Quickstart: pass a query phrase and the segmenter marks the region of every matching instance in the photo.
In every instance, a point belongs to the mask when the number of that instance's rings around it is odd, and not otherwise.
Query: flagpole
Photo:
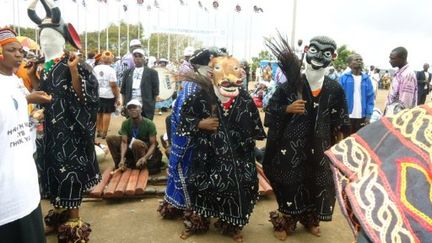
[[[294,48],[295,42],[296,23],[297,1],[298,0],[294,0],[293,3],[293,12],[292,16],[293,16],[292,20],[292,24],[291,47]]]
[[[19,2],[18,0],[17,2],[17,13],[18,11],[17,18],[18,36],[22,35],[21,34],[20,19],[19,9],[20,11]]]
[[[79,5],[80,5],[78,1],[77,4],[77,30],[79,35],[80,30],[79,15],[80,17],[79,9]]]
[[[106,50],[109,50],[109,26],[110,28],[109,24],[106,29]]]
[[[157,36],[157,57],[159,60],[160,56],[160,31],[158,31]],[[159,28],[160,20],[159,22],[160,18],[159,20],[160,12],[158,8],[157,10],[157,20],[158,26]]]
[[[85,58],[87,58],[88,54],[88,37],[87,22],[87,8],[84,9],[85,13],[84,11],[85,15]]]
[[[140,40],[141,39],[140,36],[140,31],[141,15],[141,4],[138,4],[138,37],[136,37]]]
[[[110,47],[109,49],[109,30],[110,24],[108,24],[106,30],[106,51],[109,51]],[[106,12],[108,12],[108,4],[106,4]]]
[[[126,43],[127,48],[127,52],[129,51],[128,49],[130,41],[130,35],[129,37],[130,32],[129,19],[128,14],[126,13],[128,10],[126,5],[126,9],[125,7],[126,10],[124,11],[126,15],[125,20],[126,20],[127,28],[127,45]]]
[[[117,53],[118,53],[118,57],[121,57],[121,8],[117,8],[119,9],[118,12],[118,39],[117,43],[118,47],[116,48],[118,48]]]
[[[102,52],[101,51],[100,38],[101,29],[100,22],[100,10],[101,6],[99,4],[98,9],[98,31],[97,29],[98,37],[98,53]]]
[[[13,21],[14,31],[16,28],[16,22],[15,13],[16,15],[15,1],[12,1],[12,3],[13,7],[12,5],[13,11]]]

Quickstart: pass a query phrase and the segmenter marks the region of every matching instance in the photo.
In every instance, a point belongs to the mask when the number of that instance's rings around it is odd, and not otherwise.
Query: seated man
[[[140,169],[147,167],[150,174],[154,174],[160,172],[162,154],[158,148],[158,144],[156,138],[156,128],[154,123],[150,120],[141,116],[142,104],[137,100],[132,100],[127,103],[126,107],[129,118],[124,121],[119,132],[120,136],[115,135],[111,135],[106,138],[107,144],[115,164],[116,168],[123,170],[127,168],[136,168]]]

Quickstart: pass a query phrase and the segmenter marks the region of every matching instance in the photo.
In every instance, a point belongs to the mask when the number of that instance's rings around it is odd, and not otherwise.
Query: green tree
[[[343,71],[348,65],[347,60],[348,56],[355,53],[355,51],[349,50],[346,45],[341,45],[337,50],[337,57],[333,62],[333,66],[336,68],[341,68]]]
[[[139,38],[146,50],[149,45],[149,54],[156,57],[161,57],[168,58],[168,47],[170,53],[170,59],[175,60],[183,57],[183,51],[189,43],[196,48],[202,47],[203,43],[190,36],[178,34],[169,34],[170,45],[168,46],[168,34],[162,33],[154,33],[150,36],[150,40],[144,38],[144,31],[145,31],[141,25],[129,25],[129,40]],[[107,29],[103,29],[99,31],[91,32],[87,32],[87,51],[98,53],[98,34],[100,39],[100,51],[106,50],[107,37],[106,33]],[[108,50],[117,56],[118,54],[118,25],[111,24],[113,25],[108,26]],[[127,43],[127,24],[124,22],[120,22],[120,55],[123,55],[128,52],[129,43]],[[22,36],[26,36],[36,41],[38,40],[38,28],[26,28],[20,27],[20,33]],[[85,33],[81,33],[80,36],[82,48],[81,52],[85,53]],[[66,47],[67,50],[74,50],[71,45],[67,44]],[[16,31],[18,30],[17,26],[12,26]],[[159,56],[158,53],[158,37],[159,39]]]

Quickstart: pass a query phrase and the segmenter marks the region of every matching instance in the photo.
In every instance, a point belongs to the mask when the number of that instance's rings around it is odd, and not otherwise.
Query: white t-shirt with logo
[[[362,76],[360,75],[352,75],[354,79],[354,85],[353,104],[353,109],[350,115],[348,116],[351,118],[358,119],[362,118],[362,111],[361,88]]]
[[[115,70],[111,67],[107,65],[98,65],[94,67],[93,72],[97,79],[99,84],[99,97],[102,98],[110,99],[115,97],[112,91],[111,84],[112,83],[117,83],[117,79]]]
[[[133,74],[132,94],[132,99],[135,99],[141,101],[141,91],[140,87],[142,79],[143,71],[144,71],[144,67],[135,67]]]
[[[33,149],[26,98],[20,88],[19,79],[15,75],[11,76],[0,75],[0,81],[2,84],[0,99],[0,180],[0,226],[11,222],[26,216],[36,209],[40,201],[38,178],[35,162],[33,158]]]

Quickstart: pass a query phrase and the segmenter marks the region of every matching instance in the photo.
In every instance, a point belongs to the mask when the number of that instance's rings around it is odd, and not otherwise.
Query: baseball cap
[[[141,104],[138,100],[134,99],[132,100],[131,100],[127,103],[126,108],[127,108],[132,105],[138,106],[141,107],[143,106]]]
[[[184,56],[192,56],[194,53],[194,48],[189,46],[190,47],[186,47],[184,50]]]
[[[136,39],[132,39],[130,42],[130,45],[128,46],[137,46],[137,45],[141,46],[142,45],[140,41],[141,40]]]
[[[144,56],[145,56],[145,51],[143,49],[139,48],[137,49],[136,49],[132,52],[133,54],[138,53]]]
[[[170,63],[169,62],[166,58],[160,58],[159,61],[159,63],[162,62]]]

